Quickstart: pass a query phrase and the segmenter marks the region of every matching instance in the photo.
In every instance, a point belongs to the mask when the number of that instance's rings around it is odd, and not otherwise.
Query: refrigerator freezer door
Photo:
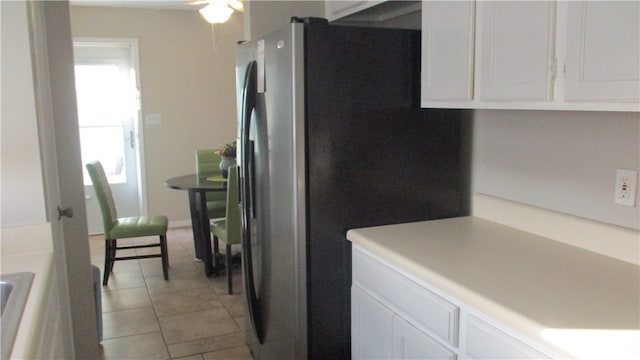
[[[305,160],[294,154],[294,114],[304,113],[304,103],[295,104],[294,99],[300,99],[304,96],[294,96],[293,71],[302,71],[302,66],[293,66],[294,58],[303,58],[301,53],[293,55],[302,48],[294,46],[293,42],[302,40],[302,24],[292,24],[292,26],[275,32],[255,41],[246,42],[238,47],[238,69],[244,85],[239,107],[241,182],[243,210],[243,274],[245,281],[245,314],[247,342],[255,359],[280,358],[306,358],[306,326],[304,257],[300,258],[297,253],[304,253],[304,241],[300,244],[297,228],[299,211],[295,209],[298,200],[297,187],[299,183],[294,164],[299,160],[303,165]]]

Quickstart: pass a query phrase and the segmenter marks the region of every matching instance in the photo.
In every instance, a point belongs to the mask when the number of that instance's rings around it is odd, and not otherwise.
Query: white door
[[[138,134],[137,122],[139,109],[138,92],[133,56],[135,41],[83,41],[74,41],[74,55],[79,126],[87,212],[87,221],[90,234],[103,232],[102,218],[92,184],[84,165],[92,160],[100,160],[107,175],[118,211],[118,216],[139,216],[142,212],[142,202],[139,177]]]
[[[57,350],[59,357],[71,359],[95,359],[101,356],[97,337],[94,298],[82,187],[81,171],[77,164],[80,160],[73,82],[74,71],[71,65],[72,49],[68,1],[27,1],[29,17],[34,78],[34,86],[45,190],[47,217],[51,224],[54,254],[56,283],[60,301],[60,312],[61,322],[58,334],[46,334],[61,338],[61,349]],[[71,208],[75,213],[70,217],[59,217],[59,208]]]

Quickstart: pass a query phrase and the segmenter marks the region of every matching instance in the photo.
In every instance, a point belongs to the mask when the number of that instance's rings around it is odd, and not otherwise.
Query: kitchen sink
[[[30,290],[34,274],[29,272],[19,272],[21,273],[0,274],[0,297],[1,301],[0,318],[0,326],[2,330],[0,341],[1,349],[1,358],[4,359],[8,358],[11,351]]]

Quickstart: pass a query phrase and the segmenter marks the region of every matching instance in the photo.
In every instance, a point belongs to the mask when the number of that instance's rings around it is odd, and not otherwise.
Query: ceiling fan
[[[233,12],[234,10],[242,12],[244,11],[244,6],[242,0],[195,0],[186,4],[191,5],[199,5],[208,4],[199,10],[200,14],[204,17],[206,21],[212,24],[219,23],[223,23],[227,21]]]

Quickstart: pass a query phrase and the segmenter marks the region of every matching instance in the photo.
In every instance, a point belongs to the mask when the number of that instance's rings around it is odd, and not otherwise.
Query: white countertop
[[[475,217],[457,218],[349,230],[348,239],[418,279],[430,284],[542,344],[580,358],[640,358],[640,267],[635,265],[526,232]]]

